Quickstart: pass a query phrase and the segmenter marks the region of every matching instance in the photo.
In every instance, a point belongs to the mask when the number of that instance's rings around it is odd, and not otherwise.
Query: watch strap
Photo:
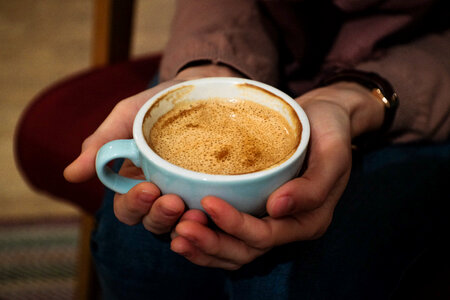
[[[389,130],[393,122],[397,108],[399,104],[399,98],[392,86],[388,81],[376,73],[372,72],[368,72],[352,69],[345,69],[343,70],[335,71],[325,77],[320,81],[319,86],[325,86],[342,81],[355,82],[369,89],[372,93],[384,106],[384,118],[383,123],[380,129],[380,132],[385,132]]]

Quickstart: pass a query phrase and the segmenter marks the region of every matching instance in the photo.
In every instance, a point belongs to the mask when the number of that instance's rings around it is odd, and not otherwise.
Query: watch
[[[319,86],[325,86],[333,83],[342,81],[355,82],[369,89],[372,93],[384,106],[384,118],[383,123],[380,129],[380,132],[386,132],[392,125],[399,102],[399,97],[389,82],[378,74],[371,72],[366,72],[353,69],[345,69],[343,70],[336,71],[326,76],[320,81]]]

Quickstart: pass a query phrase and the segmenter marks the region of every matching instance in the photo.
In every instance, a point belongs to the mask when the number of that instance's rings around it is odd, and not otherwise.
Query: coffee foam
[[[150,146],[159,156],[172,163],[181,167],[202,173],[232,175],[250,173],[268,169],[281,163],[290,157],[295,151],[300,139],[300,131],[293,130],[284,117],[278,112],[260,104],[248,100],[215,98],[191,102],[185,101],[176,104],[174,108],[160,118],[154,125],[147,140]]]

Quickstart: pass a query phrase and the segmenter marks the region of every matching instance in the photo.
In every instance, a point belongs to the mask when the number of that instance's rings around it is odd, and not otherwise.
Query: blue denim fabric
[[[298,242],[276,248],[237,271],[232,272],[196,266],[169,250],[169,242],[145,230],[142,225],[128,226],[121,223],[114,217],[112,193],[106,195],[103,206],[98,213],[98,228],[93,234],[92,249],[102,288],[104,299],[283,299],[386,299],[393,293],[405,271],[431,244],[441,241],[450,226],[448,215],[450,193],[448,187],[450,175],[450,143],[435,145],[415,145],[393,146],[362,154],[355,153],[352,173],[346,190],[336,208],[333,220],[325,235],[318,240]]]

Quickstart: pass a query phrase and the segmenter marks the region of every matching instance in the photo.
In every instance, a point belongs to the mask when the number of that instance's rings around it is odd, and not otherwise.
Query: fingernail
[[[279,199],[276,211],[277,215],[281,216],[286,215],[291,213],[293,208],[293,203],[292,198],[288,197],[284,197],[280,199]]]
[[[217,214],[209,205],[207,200],[209,199],[205,198],[201,201],[201,204],[204,209],[209,216],[210,217],[213,219],[215,219],[217,218]]]
[[[206,206],[203,206],[203,207],[208,215],[209,215],[210,218],[215,219],[217,218],[217,216],[216,212],[212,209]]]

